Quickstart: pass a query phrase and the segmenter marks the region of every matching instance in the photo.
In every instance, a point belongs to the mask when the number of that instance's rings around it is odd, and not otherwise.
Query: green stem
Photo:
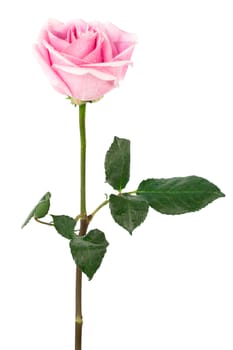
[[[82,236],[86,234],[89,222],[86,211],[86,141],[85,120],[86,104],[81,104],[79,107],[79,118],[80,140],[80,228],[79,235]],[[75,350],[81,350],[82,346],[82,326],[83,322],[82,311],[82,273],[78,266],[76,269],[76,291],[75,298],[76,302],[75,321]]]
[[[86,104],[81,104],[79,107],[79,118],[80,138],[80,152],[81,150],[80,157],[80,213],[81,217],[85,218],[86,214],[86,135],[85,120]]]

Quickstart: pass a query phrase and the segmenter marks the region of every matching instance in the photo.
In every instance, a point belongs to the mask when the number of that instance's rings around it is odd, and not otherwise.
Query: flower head
[[[65,24],[55,20],[49,20],[47,24],[42,29],[37,42],[34,47],[38,59],[51,83],[55,89],[61,93],[72,97],[82,101],[90,101],[99,99],[106,93],[118,85],[119,81],[123,79],[128,67],[131,62],[131,58],[136,42],[136,35],[123,31],[110,23],[101,23],[97,22],[87,23],[78,19]]]

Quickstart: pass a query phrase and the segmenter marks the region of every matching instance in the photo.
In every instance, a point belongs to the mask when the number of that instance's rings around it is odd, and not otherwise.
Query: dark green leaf
[[[123,195],[118,196],[114,195],[111,195],[109,201],[110,208],[112,216],[117,223],[124,228],[131,234],[135,228],[139,226],[145,219],[147,215],[149,206],[147,202],[144,199],[137,196]]]
[[[107,153],[105,159],[105,166],[106,182],[110,184],[116,190],[120,191],[125,187],[129,180],[130,174],[130,141],[126,139],[122,139],[114,136],[114,140]]]
[[[220,191],[218,187],[203,178],[195,176],[189,176],[187,177],[178,177],[166,179],[150,179],[142,181],[139,186],[137,192],[138,195],[148,201],[149,205],[156,210],[164,214],[169,214],[174,215],[197,211],[201,209],[219,197],[224,197],[224,194]]]
[[[50,207],[50,200],[51,196],[50,192],[47,192],[41,199],[38,203],[33,209],[30,213],[25,221],[22,226],[22,228],[27,225],[30,220],[34,217],[37,218],[41,218],[47,215],[48,212]]]
[[[70,241],[71,253],[76,264],[88,277],[90,279],[91,279],[99,267],[105,254],[108,243],[105,237],[104,233],[97,229],[91,231],[85,236],[77,236]]]
[[[72,218],[68,216],[64,215],[54,216],[56,215],[50,215],[53,217],[53,221],[55,228],[59,234],[60,234],[64,237],[70,240],[71,239],[75,236],[74,229],[75,229],[76,221]]]

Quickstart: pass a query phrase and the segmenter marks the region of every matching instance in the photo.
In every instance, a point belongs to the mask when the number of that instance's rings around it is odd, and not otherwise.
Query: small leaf
[[[75,229],[76,221],[72,218],[68,216],[64,215],[54,216],[56,215],[50,215],[53,217],[53,221],[55,228],[59,234],[60,234],[64,237],[70,240],[75,236],[74,229]]]
[[[114,140],[107,153],[105,159],[105,166],[106,182],[110,184],[116,190],[120,191],[125,187],[129,180],[130,174],[130,141],[126,139],[122,139],[114,136]]]
[[[147,202],[142,198],[138,196],[122,195],[121,196],[111,195],[110,198],[109,203],[112,217],[118,224],[124,228],[131,234],[135,228],[139,226],[145,219],[147,215],[149,206]]]
[[[89,279],[91,279],[99,267],[105,254],[108,243],[103,232],[97,229],[91,231],[85,236],[77,236],[73,238],[70,242],[71,253],[76,264],[81,270],[83,272],[87,275]]]
[[[146,200],[152,208],[164,214],[174,215],[197,211],[203,208],[217,198],[226,196],[214,184],[203,178],[195,176],[189,176],[187,177],[178,177],[166,179],[148,179],[141,182],[138,188],[137,193],[138,195]]]
[[[25,227],[28,223],[33,217],[37,218],[41,218],[47,215],[48,212],[50,207],[50,203],[51,193],[49,192],[47,192],[41,199],[38,203],[33,209],[30,213],[27,218],[23,224],[21,228]]]

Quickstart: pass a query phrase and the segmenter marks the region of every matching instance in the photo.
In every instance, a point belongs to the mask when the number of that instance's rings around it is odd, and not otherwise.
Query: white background
[[[79,209],[79,150],[77,110],[52,88],[32,54],[31,46],[35,42],[41,26],[50,17],[65,21],[78,17],[87,20],[110,21],[126,31],[138,33],[138,44],[133,57],[134,65],[119,88],[106,95],[102,101],[87,107],[88,159],[88,210],[92,211],[112,190],[104,181],[103,163],[105,154],[114,136],[129,138],[132,146],[131,179],[127,189],[134,190],[142,179],[150,177],[167,177],[193,175],[203,176],[218,185],[226,196],[199,212],[175,217],[162,215],[151,211],[145,224],[136,229],[132,237],[112,221],[107,206],[97,216],[91,227],[103,230],[110,244],[102,265],[90,283],[84,275],[83,292],[84,303],[83,308],[84,319],[83,350],[97,350],[142,349],[151,350],[233,350],[233,249],[232,210],[233,206],[232,133],[233,52],[232,47],[232,2],[224,0],[175,1],[171,0],[133,2],[129,0],[107,1],[57,1],[53,0],[33,1],[23,0],[4,2],[1,6],[0,104],[1,200],[0,269],[0,348],[4,350],[20,349],[29,350],[73,349],[74,323],[74,290],[75,266],[69,252],[68,242],[49,228],[41,226],[33,222],[22,231],[20,227],[25,217],[38,199],[48,190],[52,193],[51,213],[77,216]]]

